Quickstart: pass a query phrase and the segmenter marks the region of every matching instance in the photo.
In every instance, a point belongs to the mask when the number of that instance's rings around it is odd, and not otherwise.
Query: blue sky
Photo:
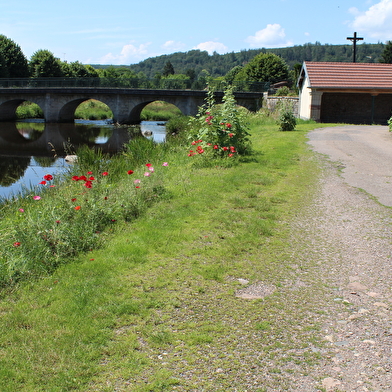
[[[209,1],[205,0],[138,0],[68,0],[64,1],[20,0],[16,1],[0,0],[0,33],[10,38],[19,45],[28,59],[38,49],[47,49],[57,57],[68,62],[77,61],[87,64],[133,64],[154,56],[198,49],[221,53],[236,52],[244,49],[275,48],[318,42],[333,44],[351,44],[346,38],[355,32],[367,43],[385,42],[392,39],[392,0],[242,0]]]

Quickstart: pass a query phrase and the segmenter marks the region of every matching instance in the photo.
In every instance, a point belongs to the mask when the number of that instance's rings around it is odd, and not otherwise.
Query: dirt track
[[[305,265],[312,261],[316,265],[314,272],[331,291],[321,300],[325,318],[322,327],[323,340],[327,342],[327,347],[321,350],[322,363],[306,377],[297,377],[297,386],[292,391],[362,391],[392,392],[392,266],[391,233],[392,211],[387,206],[392,206],[391,178],[392,174],[392,136],[387,127],[373,126],[348,126],[315,130],[309,133],[309,143],[314,151],[326,155],[321,161],[325,169],[316,198],[293,225],[293,261]],[[315,283],[314,296],[318,295]],[[357,188],[365,189],[366,193]]]

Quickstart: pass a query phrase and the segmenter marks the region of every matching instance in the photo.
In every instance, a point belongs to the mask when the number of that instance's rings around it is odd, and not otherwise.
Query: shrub
[[[250,153],[251,148],[251,144],[248,131],[249,127],[245,119],[245,114],[238,109],[235,100],[232,87],[228,87],[225,91],[222,105],[216,105],[214,97],[214,93],[209,87],[205,103],[200,109],[196,117],[190,119],[190,125],[191,129],[189,137],[192,145],[188,155],[189,156],[201,155],[209,157],[227,157],[231,158],[237,155],[242,155]]]
[[[389,131],[392,132],[392,115],[387,122],[389,127]]]
[[[281,131],[291,131],[295,130],[296,124],[297,122],[293,112],[293,107],[292,103],[286,101],[282,101],[282,104],[280,108],[280,112],[278,122],[280,132]]]

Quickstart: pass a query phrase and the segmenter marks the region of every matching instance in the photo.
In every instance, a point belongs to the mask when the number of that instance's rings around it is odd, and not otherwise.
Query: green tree
[[[63,76],[63,74],[60,60],[54,57],[53,53],[47,50],[38,50],[31,57],[29,65],[30,69],[30,73],[32,77],[59,77]]]
[[[8,70],[7,68],[5,59],[1,51],[0,52],[0,78],[6,78],[8,75]]]
[[[64,76],[69,77],[99,77],[99,72],[90,65],[84,65],[78,61],[77,61],[69,63],[65,62],[61,63],[62,67],[62,71]]]
[[[224,78],[225,78],[226,82],[230,84],[232,83],[237,75],[243,68],[243,66],[239,65],[237,65],[232,68],[227,73]]]
[[[379,61],[382,63],[392,63],[392,41],[387,41],[386,45],[381,55],[381,57]]]
[[[272,53],[261,53],[257,55],[237,73],[234,80],[242,81],[246,81],[267,82],[274,83],[288,79],[289,73],[288,67],[285,61],[279,56]]]
[[[162,75],[166,77],[175,73],[174,68],[171,62],[169,61],[167,61],[165,65],[163,70]]]
[[[7,77],[15,78],[20,77],[29,77],[29,71],[28,62],[21,49],[15,42],[3,35],[0,35],[0,52],[2,55],[6,70],[2,72]]]

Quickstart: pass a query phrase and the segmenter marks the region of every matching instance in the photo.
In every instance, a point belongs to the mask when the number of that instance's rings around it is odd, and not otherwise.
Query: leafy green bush
[[[190,119],[190,127],[189,138],[191,141],[192,146],[189,152],[188,156],[202,155],[208,157],[227,157],[231,158],[237,155],[242,155],[250,153],[251,149],[251,144],[248,131],[249,128],[245,118],[245,114],[238,109],[233,93],[233,89],[230,85],[225,91],[222,105],[216,105],[214,97],[214,93],[209,87],[205,104],[199,108],[199,111],[196,117]]]
[[[389,127],[389,131],[392,132],[392,118],[391,116],[387,122]]]
[[[282,101],[280,109],[279,119],[278,120],[279,130],[282,131],[291,131],[295,130],[295,129],[297,122],[293,112],[293,107],[292,103],[286,101]]]

